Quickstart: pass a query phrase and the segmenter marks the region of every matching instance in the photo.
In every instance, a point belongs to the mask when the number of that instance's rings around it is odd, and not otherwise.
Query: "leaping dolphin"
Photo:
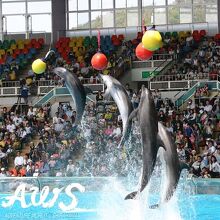
[[[148,183],[152,174],[156,162],[158,149],[159,148],[157,139],[158,137],[158,125],[157,112],[154,103],[154,101],[149,90],[142,86],[141,98],[140,99],[139,107],[133,111],[129,117],[130,122],[132,118],[137,117],[139,123],[141,135],[141,139],[143,148],[143,165],[141,181],[141,185],[139,191],[140,192],[142,192]],[[137,191],[129,194],[124,198],[126,199],[131,199],[135,198],[138,192]]]
[[[84,112],[86,101],[86,92],[83,85],[76,75],[73,73],[71,73],[66,69],[62,67],[57,67],[52,71],[59,76],[64,79],[66,86],[68,89],[74,101],[76,108],[76,117],[74,125],[75,126],[80,124]]]
[[[119,146],[123,145],[128,138],[131,130],[131,120],[129,123],[128,120],[129,116],[133,109],[133,108],[132,104],[125,89],[118,80],[109,75],[107,75],[99,74],[107,88],[105,92],[105,96],[106,96],[110,94],[117,106],[120,113],[122,119],[123,129],[121,141],[119,145]]]
[[[140,125],[140,129],[143,149],[143,169],[141,182],[141,186],[138,192],[132,192],[125,197],[125,199],[132,199],[136,197],[138,193],[143,191],[150,179],[156,162],[158,150],[161,146],[164,148],[163,152],[163,156],[166,166],[166,177],[167,179],[165,188],[165,192],[161,199],[161,203],[169,201],[173,194],[177,186],[179,179],[181,171],[180,164],[177,153],[175,145],[170,134],[162,124],[158,122],[157,113],[152,97],[149,90],[142,86],[142,90],[140,102],[138,109],[134,110],[129,117],[130,121],[133,117],[137,117]],[[160,205],[155,205],[150,208],[155,208]]]
[[[163,203],[161,204],[168,202],[173,195],[177,186],[180,177],[181,171],[183,167],[181,168],[177,152],[175,143],[172,139],[171,135],[167,130],[162,124],[163,123],[158,122],[158,134],[162,143],[160,143],[164,149],[162,152],[162,156],[164,160],[165,164],[165,169],[166,173],[165,180],[166,185],[163,188],[163,192],[162,196],[160,200],[160,204]],[[151,206],[151,208],[157,207],[160,205],[153,205],[155,206]]]

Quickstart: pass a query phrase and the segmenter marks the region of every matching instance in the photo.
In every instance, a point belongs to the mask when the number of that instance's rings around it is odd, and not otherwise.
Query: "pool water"
[[[75,192],[75,194],[78,200],[77,208],[69,211],[62,211],[59,207],[58,203],[62,202],[67,205],[71,203],[71,198],[64,193],[61,193],[53,207],[49,208],[44,208],[41,206],[25,208],[22,208],[20,202],[16,201],[11,207],[5,208],[2,207],[2,202],[7,200],[4,199],[9,194],[2,194],[0,197],[0,219],[9,220],[15,219],[18,220],[68,220],[105,220],[102,214],[103,210],[103,203],[107,202],[106,203],[106,212],[108,205],[111,211],[108,213],[109,217],[108,219],[115,220],[114,215],[114,210],[121,213],[123,217],[123,212],[125,213],[129,210],[123,210],[126,208],[120,208],[121,205],[128,202],[124,200],[124,197],[118,193],[114,192],[101,192],[93,191],[91,192],[83,192],[85,193]],[[220,195],[198,194],[194,195],[188,195],[179,196],[178,201],[178,205],[180,210],[181,220],[220,220]],[[151,215],[152,213],[148,215],[148,211],[146,211],[145,214],[147,220],[160,220]],[[31,194],[27,193],[25,197],[26,204],[31,201]],[[54,196],[50,193],[49,198],[48,196],[47,201]],[[150,212],[159,212],[161,210],[150,210]],[[126,218],[119,218],[121,220],[126,220]],[[169,219],[172,220],[178,220],[174,218]],[[154,196],[150,199],[154,200]],[[37,196],[36,202],[39,198]],[[132,219],[135,220],[140,220],[138,219]]]

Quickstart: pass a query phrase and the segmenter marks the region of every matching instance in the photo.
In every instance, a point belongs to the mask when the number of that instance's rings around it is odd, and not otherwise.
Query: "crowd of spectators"
[[[214,38],[209,37],[205,37],[199,45],[199,47],[194,50],[190,49],[187,53],[182,53],[176,56],[178,57],[176,64],[172,66],[162,75],[166,75],[162,77],[159,76],[154,78],[155,81],[159,80],[163,80],[165,81],[169,80],[173,81],[178,80],[193,80],[204,79],[208,78],[210,80],[215,80],[219,78],[220,72],[220,49],[215,42]]]
[[[141,147],[139,130],[135,120],[129,144],[120,148],[117,147],[121,139],[122,127],[121,118],[114,102],[103,100],[103,95],[99,92],[96,97],[96,103],[92,102],[87,103],[85,112],[81,126],[74,129],[72,128],[75,118],[75,112],[69,104],[60,104],[55,115],[51,115],[51,107],[50,105],[37,109],[30,107],[27,114],[17,114],[9,111],[3,107],[2,116],[1,137],[0,144],[1,150],[0,154],[1,160],[1,176],[112,176],[116,175],[123,176],[128,175],[131,170],[135,176],[141,172],[142,160]],[[219,177],[220,169],[220,109],[219,98],[212,101],[202,98],[198,104],[191,100],[189,100],[186,110],[182,111],[176,108],[171,100],[167,98],[162,99],[160,91],[156,90],[152,92],[158,112],[158,120],[164,124],[172,135],[177,146],[178,155],[180,160],[188,165],[191,175],[207,178],[208,177]],[[127,83],[126,90],[132,102],[134,108],[137,108],[140,100],[140,91],[134,92]],[[9,158],[14,158],[13,168],[9,169],[8,164]],[[29,151],[22,156],[21,151],[29,145]],[[37,137],[37,141],[33,141]]]

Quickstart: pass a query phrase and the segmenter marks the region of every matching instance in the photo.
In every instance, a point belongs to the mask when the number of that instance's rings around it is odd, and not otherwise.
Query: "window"
[[[113,0],[102,0],[102,9],[112,9],[113,7]]]
[[[154,5],[159,5],[157,6],[164,5],[166,4],[166,0],[154,0]]]
[[[205,22],[206,20],[205,6],[203,5],[194,5],[193,8],[193,21],[194,23],[199,22]]]
[[[42,14],[38,15],[31,15],[32,19],[32,31],[40,31],[51,32],[51,15],[47,14]]]
[[[153,24],[153,8],[147,7],[145,8],[143,8],[142,12],[142,16],[144,20],[144,24],[147,25]]]
[[[115,3],[115,7],[118,8],[126,8],[126,0],[116,0]]]
[[[77,11],[77,0],[69,0],[68,3],[68,10],[71,11]]]
[[[7,16],[7,32],[24,32],[25,30],[25,16],[21,15],[17,16]]]
[[[101,11],[92,11],[91,14],[91,28],[101,28],[102,26]]]
[[[20,2],[16,3],[2,3],[2,13],[5,14],[20,14],[25,13],[25,3],[23,2]]]
[[[143,8],[145,6],[153,6],[153,0],[142,0],[142,4]]]
[[[116,27],[125,27],[126,25],[126,10],[122,10],[124,9],[120,10],[116,10],[115,13]]]
[[[114,25],[114,12],[112,11],[104,11],[106,12],[102,12],[102,22],[103,28],[109,27],[113,27]]]
[[[180,23],[192,23],[192,9],[190,8],[180,8]]]
[[[78,10],[88,10],[89,8],[88,0],[78,0]]]
[[[206,5],[206,22],[215,23],[217,23],[218,19],[217,9],[217,5]]]
[[[76,29],[77,27],[77,13],[69,13],[69,29]]]
[[[89,24],[89,14],[88,12],[84,12],[82,13],[78,13],[78,28],[81,29],[85,29],[90,27]]]
[[[94,9],[101,9],[101,0],[91,0],[91,7],[92,11]]]
[[[168,8],[168,24],[179,24],[180,22],[180,12],[179,7],[175,6],[172,6]]]
[[[28,13],[51,13],[51,1],[43,1],[41,2],[28,2]]]
[[[136,0],[127,0],[127,7],[137,7],[138,5],[138,1]]]
[[[134,9],[131,9],[127,10],[127,26],[138,26],[138,10],[136,9],[132,10]]]
[[[166,9],[164,8],[154,8],[154,24],[157,25],[162,24],[166,24]]]

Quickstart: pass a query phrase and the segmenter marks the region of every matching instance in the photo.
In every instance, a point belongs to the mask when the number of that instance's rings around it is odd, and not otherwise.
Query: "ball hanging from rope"
[[[147,50],[154,51],[160,48],[162,43],[162,38],[159,32],[155,30],[150,30],[146,31],[142,38],[142,42],[144,46]]]
[[[147,60],[151,58],[153,54],[153,51],[150,51],[145,48],[144,47],[142,43],[139,43],[137,47],[136,48],[135,52],[138,59],[141,60]]]
[[[43,74],[41,73],[45,72],[46,68],[46,63],[42,61],[44,60],[41,59],[36,59],[32,64],[32,69],[34,73],[39,74]]]
[[[107,67],[108,61],[106,57],[103,53],[99,52],[98,52],[94,55],[93,56],[91,60],[91,63],[94,69],[99,70],[103,70]]]

